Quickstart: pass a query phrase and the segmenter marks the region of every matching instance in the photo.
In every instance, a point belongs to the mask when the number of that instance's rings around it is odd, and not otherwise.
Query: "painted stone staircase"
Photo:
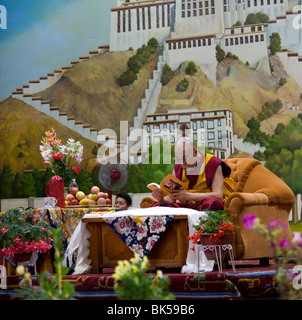
[[[80,56],[79,60],[73,61],[72,60],[70,66],[64,66],[60,69],[54,70],[54,72],[46,74],[48,76],[43,76],[38,80],[32,80],[21,88],[17,88],[16,91],[12,92],[12,97],[23,101],[27,104],[55,119],[65,126],[81,135],[85,138],[97,143],[99,142],[97,129],[93,128],[73,116],[68,115],[68,113],[60,111],[60,107],[51,105],[50,101],[44,100],[36,94],[48,88],[56,83],[61,78],[64,73],[75,65],[91,58],[95,56],[109,51],[109,45],[104,46],[99,46],[97,50],[90,51],[88,56]],[[134,118],[134,124],[130,131],[137,128],[142,128],[146,115],[150,113],[154,113],[156,109],[161,88],[160,78],[162,73],[162,68],[164,64],[163,56],[160,56],[158,62],[157,67],[148,83],[148,87],[145,91],[145,96],[141,101],[141,107],[137,110],[137,114]],[[125,142],[123,139],[124,143],[117,141],[118,146],[120,149]]]
[[[64,73],[75,65],[91,58],[95,56],[109,51],[109,45],[105,45],[103,46],[99,46],[97,50],[89,51],[89,55],[84,56],[80,56],[78,60],[74,61],[73,60],[69,66],[64,66],[60,69],[39,78],[39,80],[32,80],[21,88],[17,88],[16,91],[12,92],[12,97],[23,101],[27,104],[59,121],[60,123],[83,136],[83,137],[97,143],[97,129],[96,129],[84,124],[81,120],[67,114],[67,112],[61,112],[59,106],[54,106],[50,104],[50,101],[44,100],[40,97],[34,95],[48,88],[56,83],[61,78]]]
[[[152,79],[149,78],[148,87],[145,91],[145,97],[141,101],[141,107],[137,110],[137,114],[134,118],[133,127],[130,128],[130,133],[134,129],[139,129],[143,127],[143,123],[145,119],[147,114],[151,114],[154,113],[158,104],[159,95],[161,91],[162,86],[160,81],[162,73],[162,69],[165,63],[162,54],[158,61],[156,70],[153,71]]]

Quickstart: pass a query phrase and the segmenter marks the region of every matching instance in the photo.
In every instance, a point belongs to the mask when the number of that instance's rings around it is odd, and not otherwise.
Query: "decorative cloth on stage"
[[[162,215],[164,216],[140,217],[136,219],[130,216],[124,217],[104,218],[104,220],[110,227],[131,250],[133,253],[137,253],[139,256],[141,258],[149,253],[161,236],[168,226],[171,221],[173,220],[174,216],[168,216]]]
[[[57,207],[53,208],[44,208],[38,209],[38,211],[43,220],[48,222],[53,228],[61,228],[64,237],[68,243],[71,236],[85,214],[87,214],[93,211],[97,211],[100,209],[94,208],[62,208]]]

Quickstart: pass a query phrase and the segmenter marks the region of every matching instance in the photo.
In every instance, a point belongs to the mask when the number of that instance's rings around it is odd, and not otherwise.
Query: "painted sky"
[[[72,60],[76,60],[80,55],[87,55],[90,50],[94,50],[100,45],[109,44],[110,34],[110,8],[117,6],[115,0],[0,0],[0,5],[6,6],[7,14],[7,29],[0,29],[0,102],[10,96],[11,92],[24,85],[30,80],[36,80],[65,65],[69,65]]]

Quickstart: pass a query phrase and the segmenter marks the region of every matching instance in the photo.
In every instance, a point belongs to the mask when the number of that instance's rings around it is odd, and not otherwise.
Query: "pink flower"
[[[279,247],[282,249],[286,249],[293,248],[293,246],[291,242],[287,239],[283,239],[279,244]]]
[[[272,220],[271,220],[267,227],[268,230],[276,228],[278,224],[276,220],[274,219]]]
[[[246,228],[250,230],[253,230],[255,222],[256,216],[253,214],[245,214],[243,217],[242,221],[245,227]]]
[[[79,163],[83,160],[82,157],[82,153],[80,156],[79,154],[76,158],[77,163]]]
[[[15,238],[17,239],[14,239],[14,242],[17,248],[23,247],[22,246],[22,244],[19,238]]]
[[[272,219],[268,225],[267,224],[267,229],[270,230],[274,229],[278,227],[281,227],[283,229],[287,229],[288,226],[285,224],[280,220],[276,221],[278,220],[273,219],[273,221]]]
[[[302,246],[302,233],[298,232],[293,232],[293,236],[295,243],[297,243],[298,246]]]
[[[5,229],[4,226],[1,230],[4,235],[9,229],[10,228]]]

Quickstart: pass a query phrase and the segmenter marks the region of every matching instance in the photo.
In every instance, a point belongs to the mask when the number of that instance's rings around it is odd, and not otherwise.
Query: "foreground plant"
[[[17,298],[27,300],[74,300],[73,296],[75,290],[74,286],[67,281],[63,280],[63,276],[66,275],[69,269],[61,266],[64,257],[61,253],[62,246],[61,235],[61,231],[56,229],[52,232],[54,241],[53,245],[55,250],[55,261],[54,259],[55,274],[51,275],[48,271],[44,271],[42,275],[36,274],[38,286],[33,286],[30,273],[25,273],[24,278],[20,283],[20,288],[17,293]],[[21,266],[17,266],[17,272],[20,276],[24,274],[24,268]]]
[[[150,275],[146,275],[149,265],[148,259],[145,255],[141,261],[139,255],[135,254],[133,258],[130,259],[130,262],[126,260],[124,261],[119,261],[115,269],[113,276],[115,280],[114,289],[120,300],[174,300],[173,294],[169,293],[169,289],[170,281],[168,277],[162,275],[162,271],[158,270],[155,276]]]
[[[30,209],[17,208],[7,211],[6,213],[2,212],[0,214],[0,258],[4,256],[14,258],[16,254],[34,252],[46,253],[52,246],[51,243],[52,242],[49,224],[41,219],[39,213],[30,208]]]
[[[253,214],[245,214],[242,220],[245,227],[250,230],[254,230],[260,233],[269,243],[272,250],[276,268],[276,279],[278,283],[279,293],[281,299],[286,299],[293,300],[302,298],[302,291],[301,274],[297,275],[295,272],[300,270],[300,273],[302,272],[302,234],[298,232],[294,232],[292,241],[286,238],[280,238],[282,231],[288,227],[288,226],[282,223],[282,221],[273,220],[267,225],[263,225],[257,217]],[[298,266],[299,270],[296,270]]]

